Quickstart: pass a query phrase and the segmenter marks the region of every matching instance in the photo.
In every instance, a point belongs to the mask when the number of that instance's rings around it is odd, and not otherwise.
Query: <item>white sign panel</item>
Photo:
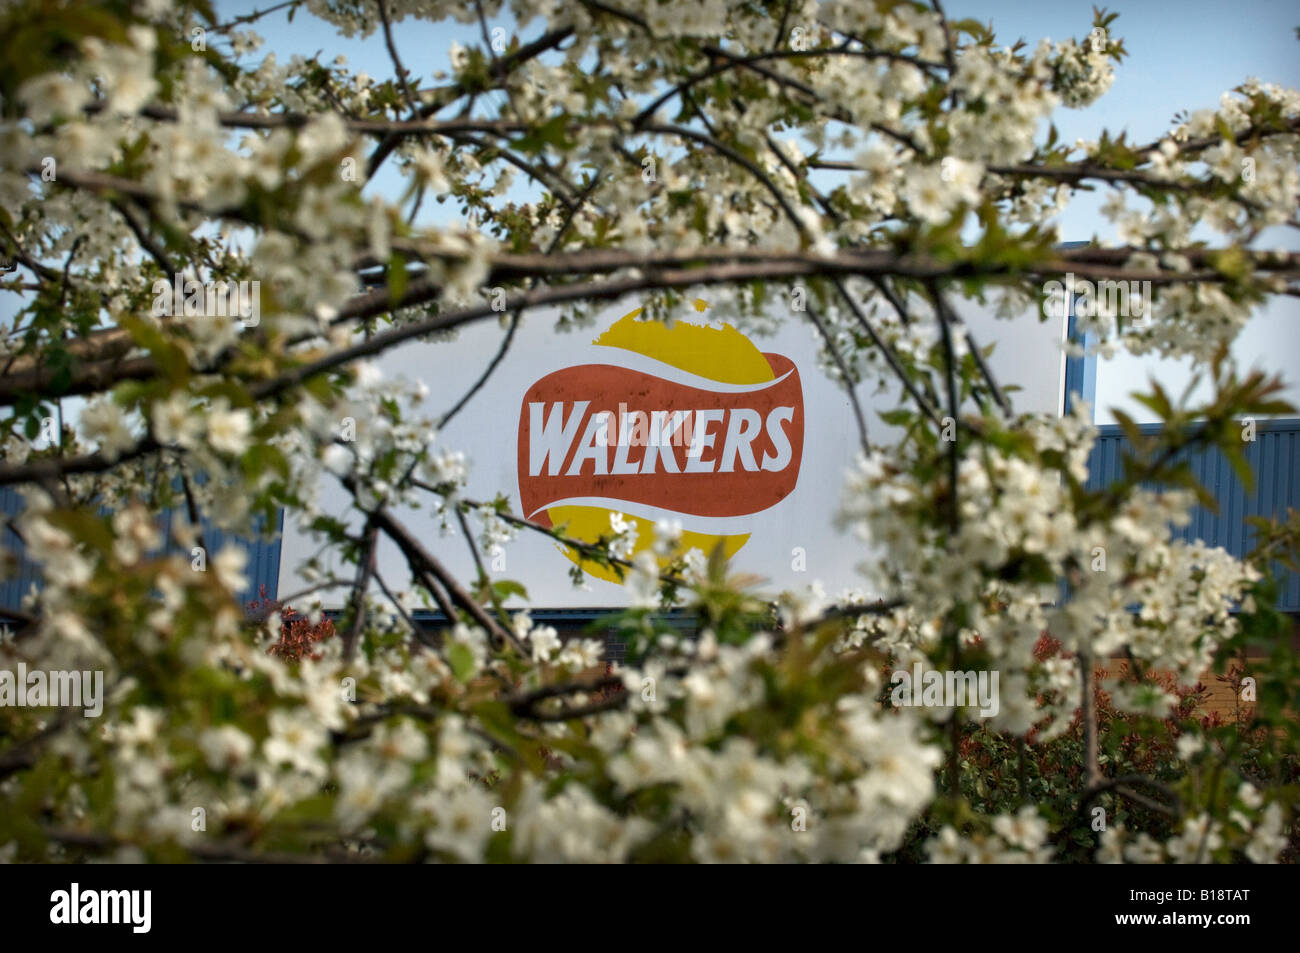
[[[763,577],[769,592],[801,589],[818,579],[831,595],[864,583],[855,568],[869,556],[860,543],[833,528],[843,478],[860,450],[851,406],[840,384],[823,375],[816,358],[820,339],[811,323],[788,319],[773,336],[749,336],[690,308],[671,326],[640,319],[634,304],[613,305],[591,330],[556,333],[553,312],[528,315],[491,378],[438,437],[438,446],[463,451],[471,465],[466,498],[487,501],[505,492],[515,513],[583,540],[610,533],[611,515],[638,526],[638,549],[650,546],[657,520],[677,521],[682,527],[682,549],[724,547],[733,571]],[[1058,414],[1062,406],[1064,322],[1029,315],[1007,322],[964,302],[961,315],[979,343],[998,342],[990,365],[1002,385],[1018,384],[1015,408]],[[584,589],[573,585],[571,553],[542,534],[525,530],[490,562],[493,577],[522,582],[537,608],[624,607],[629,595],[612,574],[585,563]],[[452,406],[470,389],[499,350],[504,332],[494,321],[463,329],[454,341],[412,344],[384,357],[378,366],[386,376],[424,381],[434,415]],[[446,534],[428,510],[397,512],[422,543],[464,581],[476,575],[472,556],[457,527]],[[287,518],[278,589],[282,597],[309,586],[296,571],[317,546]],[[899,387],[873,397],[865,384],[859,393],[873,443],[892,436],[876,413],[899,406]],[[386,544],[378,552],[377,570],[399,589],[409,577],[401,552]],[[345,513],[350,497],[328,474],[322,474],[325,512]]]

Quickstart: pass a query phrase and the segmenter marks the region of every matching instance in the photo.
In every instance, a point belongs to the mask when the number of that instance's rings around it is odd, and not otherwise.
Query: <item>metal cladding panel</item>
[[[23,507],[23,499],[17,491],[10,487],[0,487],[0,518],[7,524],[0,531],[0,547],[18,556],[18,563],[14,574],[0,581],[0,607],[19,608],[24,596],[29,593],[33,585],[40,586],[40,575],[38,567],[25,557],[25,547],[8,525],[8,521],[19,514]]]
[[[227,544],[233,545],[247,552],[248,561],[245,570],[249,586],[237,596],[241,607],[260,598],[259,593],[264,585],[267,597],[276,598],[280,558],[280,532],[283,522],[283,512],[278,515],[275,536],[269,540],[257,539],[249,540],[222,532],[206,521],[202,521],[203,535],[209,549],[209,558]],[[4,528],[2,546],[18,556],[17,572],[0,583],[0,617],[4,608],[20,608],[22,600],[34,584],[39,589],[41,577],[39,566],[26,557],[25,547],[11,530]],[[3,487],[0,491],[0,518],[6,521],[16,517],[23,511],[22,496],[11,488]],[[171,539],[170,531],[175,511],[166,511],[158,515],[158,527],[167,543],[167,552],[179,551]]]
[[[1255,475],[1254,487],[1246,488],[1222,453],[1216,449],[1178,457],[1189,461],[1197,478],[1219,503],[1218,513],[1198,505],[1193,509],[1188,526],[1175,529],[1175,535],[1190,542],[1199,539],[1209,546],[1220,546],[1235,556],[1245,556],[1254,546],[1255,530],[1245,519],[1255,516],[1284,518],[1288,507],[1300,509],[1300,418],[1259,421],[1255,440],[1247,444],[1245,454]],[[1088,489],[1100,489],[1123,478],[1123,458],[1132,448],[1118,426],[1102,426],[1089,460]],[[1300,575],[1286,572],[1276,565],[1280,583],[1278,608],[1290,612],[1300,612]],[[1142,426],[1143,433],[1159,433],[1159,425]]]

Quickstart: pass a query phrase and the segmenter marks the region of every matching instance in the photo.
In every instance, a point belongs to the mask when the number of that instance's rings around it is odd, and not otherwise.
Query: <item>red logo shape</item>
[[[562,369],[537,380],[523,396],[519,422],[518,475],[523,513],[529,518],[550,526],[547,508],[568,501],[597,498],[658,507],[689,516],[736,517],[761,512],[782,500],[796,487],[804,440],[803,395],[798,371],[791,360],[779,354],[763,353],[776,378],[763,384],[710,388],[708,380],[668,369],[668,373],[700,381],[698,386],[608,364],[589,364]]]

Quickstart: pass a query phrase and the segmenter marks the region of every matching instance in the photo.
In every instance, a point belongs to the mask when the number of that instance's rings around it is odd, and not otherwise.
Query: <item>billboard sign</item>
[[[840,383],[829,379],[818,364],[819,335],[808,322],[785,320],[768,337],[748,334],[710,316],[706,301],[695,301],[671,325],[643,319],[639,308],[614,307],[591,330],[556,332],[553,312],[528,315],[488,382],[437,437],[438,445],[464,452],[470,467],[466,498],[485,501],[505,492],[514,513],[583,541],[610,534],[613,523],[637,527],[636,552],[651,546],[658,521],[681,525],[680,554],[696,547],[706,554],[721,546],[733,570],[763,578],[767,590],[801,589],[817,578],[830,594],[863,585],[857,568],[870,554],[833,525],[843,479],[860,451],[851,406]],[[980,343],[998,342],[990,363],[1004,384],[1015,384],[1017,408],[1060,413],[1064,384],[1063,319],[1040,320],[1036,313],[1007,322],[981,310],[962,314]],[[521,581],[537,608],[589,608],[626,606],[630,597],[614,573],[585,561],[581,589],[569,577],[578,554],[543,535],[526,531],[490,561],[493,576]],[[503,332],[495,323],[463,328],[453,341],[412,344],[381,359],[382,373],[425,382],[434,410],[454,405],[472,386],[500,349]],[[399,513],[408,527],[452,570],[467,580],[476,572],[466,541],[425,509]],[[286,518],[279,591],[283,595],[308,586],[295,568],[318,547]],[[900,389],[864,384],[858,390],[874,443],[896,436],[876,415],[901,405]],[[380,547],[377,566],[389,582],[408,578],[396,547]],[[349,499],[342,489],[327,482],[321,488],[325,512],[344,513]]]

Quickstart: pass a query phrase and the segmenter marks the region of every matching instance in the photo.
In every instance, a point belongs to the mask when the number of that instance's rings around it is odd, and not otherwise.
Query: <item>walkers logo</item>
[[[804,442],[804,408],[799,372],[791,360],[779,354],[764,354],[731,325],[715,328],[679,321],[672,326],[639,319],[639,308],[619,320],[593,343],[609,349],[609,361],[563,368],[536,381],[522,397],[518,443],[518,478],[523,514],[547,526],[566,526],[568,535],[588,542],[610,532],[610,514],[623,511],[637,526],[637,552],[652,546],[654,517],[637,515],[636,511],[669,511],[685,525],[679,552],[698,547],[707,554],[720,544],[729,558],[748,540],[748,533],[731,534],[701,531],[707,519],[744,517],[768,509],[789,495],[797,484]],[[578,562],[589,573],[615,582],[618,576],[589,562]],[[696,300],[697,312],[708,306]]]

